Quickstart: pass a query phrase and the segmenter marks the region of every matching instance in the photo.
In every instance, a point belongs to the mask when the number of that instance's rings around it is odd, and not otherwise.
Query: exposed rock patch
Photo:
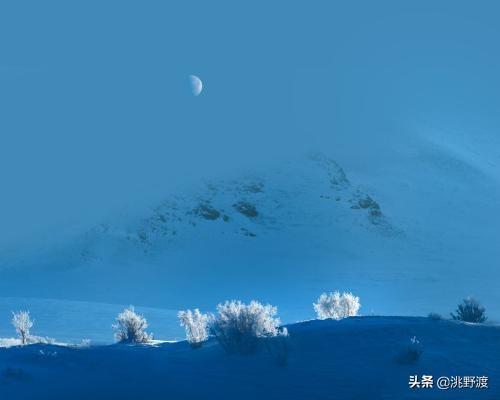
[[[216,220],[220,218],[221,217],[221,213],[209,203],[208,202],[204,202],[202,203],[201,203],[193,210],[195,214],[207,220]]]
[[[243,200],[233,204],[233,206],[237,211],[246,216],[249,218],[254,218],[258,216],[259,214],[255,206],[251,203]]]

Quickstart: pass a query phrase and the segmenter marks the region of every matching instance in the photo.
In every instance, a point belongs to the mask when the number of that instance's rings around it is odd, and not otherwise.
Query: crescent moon
[[[198,96],[202,91],[203,87],[203,84],[200,78],[194,75],[190,75],[189,77],[191,88],[192,93],[194,96]]]

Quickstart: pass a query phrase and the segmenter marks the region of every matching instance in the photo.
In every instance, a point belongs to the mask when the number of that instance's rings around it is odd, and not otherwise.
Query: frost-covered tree
[[[279,329],[280,319],[275,317],[277,313],[277,308],[270,305],[264,305],[256,301],[252,301],[248,304],[233,300],[217,305],[217,310],[218,314],[212,318],[210,325],[210,333],[213,334],[226,351],[231,352],[250,353],[256,351],[261,343],[260,339],[271,338],[279,336],[288,336],[287,329]]]
[[[328,319],[326,318],[340,319],[341,309],[341,297],[340,292],[336,291],[328,294],[326,293],[321,294],[319,298],[317,299],[317,303],[313,303],[314,309],[316,311],[318,319]]]
[[[188,342],[190,343],[192,347],[200,347],[204,341],[208,339],[208,324],[210,319],[209,315],[201,313],[199,309],[192,310],[179,311],[178,316],[180,323],[185,329]]]
[[[451,313],[451,317],[455,320],[459,320],[467,322],[480,323],[485,322],[487,318],[485,313],[485,309],[475,298],[469,297],[464,299],[462,303],[457,306],[456,314]]]
[[[354,316],[358,315],[359,308],[361,307],[359,300],[359,297],[353,295],[352,293],[348,292],[344,292],[342,296],[341,297],[341,307],[344,312],[343,315],[345,317]]]
[[[337,291],[330,293],[323,293],[313,305],[319,319],[326,319],[331,318],[336,320],[357,315],[360,307],[359,297],[354,296],[352,293],[348,292],[341,294]]]
[[[152,336],[145,331],[148,326],[146,319],[141,315],[136,314],[133,306],[128,307],[116,317],[115,324],[112,325],[115,331],[115,339],[121,343],[144,343],[151,340]]]
[[[12,323],[20,337],[22,345],[24,345],[27,343],[30,331],[34,323],[35,322],[31,320],[29,311],[19,311],[17,312],[12,312],[13,316]]]

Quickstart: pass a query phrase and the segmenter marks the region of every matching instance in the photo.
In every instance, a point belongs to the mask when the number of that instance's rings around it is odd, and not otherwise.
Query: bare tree
[[[29,311],[19,311],[17,312],[12,312],[13,316],[12,323],[20,337],[23,345],[27,344],[28,337],[31,329],[34,323],[35,322],[31,320]]]

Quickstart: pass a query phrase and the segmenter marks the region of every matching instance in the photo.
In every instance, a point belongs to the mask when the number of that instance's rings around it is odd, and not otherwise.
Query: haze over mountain
[[[91,229],[76,230],[54,243],[49,241],[30,251],[14,252],[2,264],[3,279],[0,287],[4,296],[16,296],[21,288],[24,297],[44,297],[169,308],[200,307],[208,310],[227,298],[259,299],[280,305],[286,322],[307,318],[312,314],[311,303],[320,292],[336,289],[352,290],[362,297],[363,313],[425,315],[432,310],[448,314],[460,298],[473,294],[483,301],[493,321],[500,316],[495,305],[499,301],[494,278],[500,253],[496,244],[495,228],[498,217],[499,192],[497,144],[494,137],[471,141],[435,136],[415,140],[410,147],[402,147],[393,164],[372,162],[370,166],[345,171],[334,159],[322,153],[311,153],[241,173],[228,173],[224,178],[200,180],[198,185],[186,185],[175,194],[159,199],[148,207],[95,223]]]

